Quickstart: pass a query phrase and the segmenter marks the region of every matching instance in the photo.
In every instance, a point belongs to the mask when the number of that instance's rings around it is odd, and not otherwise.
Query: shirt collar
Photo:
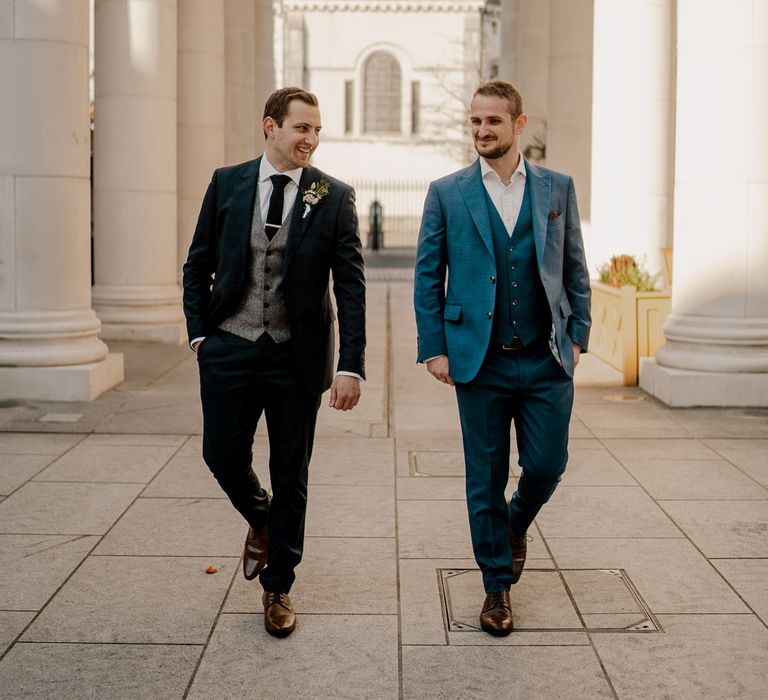
[[[488,176],[494,178],[501,183],[501,179],[485,158],[479,157],[482,178],[484,179]],[[525,178],[526,176],[525,160],[521,153],[520,155],[517,167],[512,176],[510,183],[514,180],[518,173]]]
[[[283,174],[288,176],[298,187],[303,169],[301,167],[281,173],[279,173],[264,154],[261,159],[259,170],[259,182],[262,183],[275,174]]]

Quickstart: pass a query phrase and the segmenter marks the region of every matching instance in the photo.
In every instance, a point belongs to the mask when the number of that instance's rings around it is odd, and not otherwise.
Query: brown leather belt
[[[491,347],[496,353],[505,354],[513,353],[522,349],[524,345],[519,337],[514,337],[510,344],[492,343]]]

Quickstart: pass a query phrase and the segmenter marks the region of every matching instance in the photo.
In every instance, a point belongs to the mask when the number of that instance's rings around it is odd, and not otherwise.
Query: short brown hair
[[[508,102],[508,107],[513,120],[522,115],[524,111],[523,100],[521,95],[514,85],[506,81],[500,80],[493,80],[481,84],[476,90],[473,96],[473,101],[475,96],[495,96],[504,99]]]
[[[311,106],[319,106],[318,98],[314,94],[297,87],[285,87],[272,92],[266,101],[263,115],[263,119],[269,116],[275,121],[278,126],[282,127],[283,121],[287,115],[290,107],[290,102],[294,100],[299,100]]]

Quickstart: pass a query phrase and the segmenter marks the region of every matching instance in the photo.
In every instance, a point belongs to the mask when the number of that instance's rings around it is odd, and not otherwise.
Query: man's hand
[[[431,375],[441,382],[454,387],[454,383],[450,375],[449,368],[449,361],[447,355],[441,355],[430,360],[426,363],[427,369]]]
[[[192,348],[196,355],[197,355],[198,349],[202,343],[204,341],[200,340],[192,344]]]
[[[357,404],[360,398],[361,393],[360,386],[360,378],[348,375],[337,375],[334,379],[331,388],[330,403],[330,407],[344,411],[353,409]]]
[[[572,343],[573,350],[574,364],[574,369],[579,363],[581,350],[580,346],[575,343]]]

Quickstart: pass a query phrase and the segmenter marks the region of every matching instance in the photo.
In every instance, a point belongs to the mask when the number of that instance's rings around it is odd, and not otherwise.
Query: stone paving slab
[[[555,562],[562,568],[626,569],[638,591],[655,613],[744,613],[749,611],[729,585],[690,541],[683,538],[589,539],[548,539]]]
[[[0,665],[0,687],[4,698],[11,700],[24,700],[31,698],[42,700],[60,700],[64,697],[93,700],[145,700],[149,698],[181,698],[201,652],[201,646],[185,646],[98,644],[21,644],[16,645]]]
[[[139,498],[127,511],[97,547],[95,553],[101,555],[203,556],[240,556],[248,525],[226,499],[150,498]]]
[[[0,535],[0,610],[40,610],[99,541],[96,536],[58,535]]]
[[[0,504],[0,533],[91,534],[104,534],[140,492],[142,484],[64,483],[28,482]]]
[[[614,697],[601,669],[598,659],[591,648],[579,646],[531,647],[515,647],[511,654],[508,647],[493,646],[461,647],[403,646],[403,697],[453,700],[458,696],[464,698],[494,698],[507,691],[514,692],[515,697],[546,700],[556,697],[587,699]]]
[[[34,617],[34,612],[30,611],[0,611],[0,656],[4,652]]]
[[[706,556],[715,558],[728,557],[768,557],[768,500],[761,501],[664,501],[660,504],[691,540],[695,544],[701,549]]]
[[[768,629],[752,615],[661,615],[660,620],[665,634],[629,635],[608,634],[592,635],[593,642],[619,697],[670,698],[762,698],[768,685]]]
[[[2,465],[0,472],[0,495],[8,495],[42,471],[55,457],[51,455],[25,454],[0,454],[0,461]]]
[[[398,664],[397,619],[395,615],[303,615],[298,622],[296,631],[289,637],[280,641],[268,636],[263,627],[260,615],[224,614],[220,619],[188,696],[193,699],[228,698],[263,697],[306,698],[398,698]]]
[[[649,493],[654,499],[665,500],[692,499],[697,500],[748,500],[752,499],[763,500],[768,497],[768,490],[725,460],[686,460],[678,459],[638,460],[625,460],[625,467]]]
[[[174,446],[94,444],[84,441],[59,458],[34,478],[35,481],[106,482],[145,484],[152,479],[178,448]]]
[[[764,559],[713,559],[712,563],[728,582],[758,616],[768,625],[768,563],[768,558]]]
[[[22,641],[154,644],[204,644],[239,561],[235,558],[141,557],[123,556],[119,557],[93,556],[84,562],[23,635]],[[204,572],[210,566],[217,568],[219,573],[209,575]]]
[[[555,492],[547,506],[538,514],[537,521],[545,538],[572,537],[667,537],[682,536],[678,528],[649,496],[639,487],[625,486],[573,486],[561,485]]]
[[[307,537],[305,541],[303,560],[297,570],[297,578],[291,591],[297,610],[301,613],[344,614],[397,614],[397,565],[394,538]],[[262,613],[261,586],[237,576],[224,608],[225,612]]]

